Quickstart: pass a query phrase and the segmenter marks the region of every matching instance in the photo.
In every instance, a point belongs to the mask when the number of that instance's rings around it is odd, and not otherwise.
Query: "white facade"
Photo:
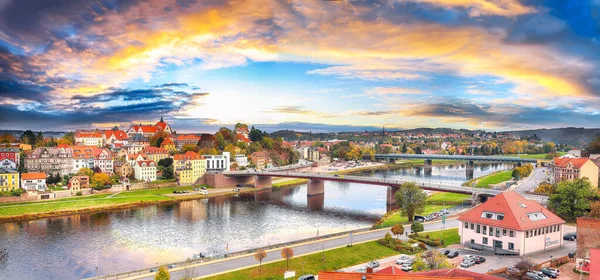
[[[113,172],[113,160],[112,156],[108,151],[104,150],[102,150],[99,154],[94,156],[94,167],[99,167],[103,173],[112,174]]]
[[[206,168],[207,172],[221,172],[230,171],[230,153],[228,152],[223,152],[222,155],[204,155],[202,156],[206,158]]]
[[[130,144],[123,145],[123,147],[121,148],[125,149],[127,154],[137,154],[143,151],[144,146],[139,144],[129,143]]]
[[[40,179],[42,178],[38,179],[22,179],[21,182],[21,186],[24,190],[29,191],[33,190],[42,191],[46,190],[46,179]]]
[[[243,155],[243,154],[236,155],[235,160],[235,161],[239,168],[240,167],[244,167],[248,165],[248,160],[247,156]]]
[[[0,168],[17,169],[17,163],[10,159],[6,158],[0,161]]]
[[[140,181],[151,182],[156,180],[156,164],[152,161],[137,161],[134,166],[134,168],[135,178]]]
[[[94,159],[90,157],[91,158],[81,158],[73,159],[73,173],[77,173],[81,168],[86,168],[93,169],[94,165]]]
[[[76,135],[75,140],[76,144],[82,145],[85,146],[95,146],[99,147],[103,146],[103,138],[98,133],[98,137],[87,136],[85,137],[77,137]]]

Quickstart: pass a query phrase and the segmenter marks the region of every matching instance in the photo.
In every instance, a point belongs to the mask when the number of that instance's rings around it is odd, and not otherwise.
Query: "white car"
[[[471,255],[464,255],[463,257],[463,261],[465,261],[470,260],[475,258],[475,256]]]
[[[406,263],[402,265],[401,270],[407,272],[407,271],[411,271],[412,269],[412,263]]]
[[[405,256],[402,256],[398,259],[396,260],[396,264],[401,265],[402,265],[410,261],[412,259],[408,256],[404,255]]]

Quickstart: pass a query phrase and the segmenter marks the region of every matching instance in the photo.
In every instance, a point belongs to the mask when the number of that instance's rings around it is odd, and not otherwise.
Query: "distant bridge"
[[[426,160],[426,163],[431,163],[432,160],[451,160],[471,162],[477,161],[480,162],[492,162],[515,163],[529,163],[536,164],[538,159],[532,159],[516,157],[490,156],[481,156],[459,155],[440,155],[432,154],[434,155],[422,154],[375,154],[374,156],[376,160],[381,159],[421,159]]]

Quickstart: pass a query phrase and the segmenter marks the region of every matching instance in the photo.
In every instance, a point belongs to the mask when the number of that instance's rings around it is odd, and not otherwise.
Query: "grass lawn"
[[[505,156],[516,157],[531,159],[545,159],[547,153],[544,153],[540,154],[529,154],[511,155],[507,155]],[[566,154],[566,152],[558,152],[559,156],[562,156]]]
[[[408,221],[408,218],[406,216],[402,216],[399,211],[397,212],[387,218],[383,223],[383,227],[391,227],[399,223],[403,223]],[[417,215],[427,215],[432,213],[437,212],[447,207],[446,206],[440,205],[438,205],[426,204],[425,207],[424,212]],[[381,225],[378,226],[381,227]]]
[[[429,203],[440,204],[452,205],[459,204],[468,199],[470,199],[470,195],[453,193],[444,192],[440,192],[433,195],[429,196],[427,200]]]
[[[477,180],[476,188],[488,188],[490,184],[495,184],[506,181],[510,180],[512,177],[512,170],[506,170],[508,171],[503,171],[494,173],[481,178]]]
[[[14,216],[28,214],[35,214],[58,211],[73,210],[101,207],[140,202],[149,202],[173,200],[173,198],[162,195],[171,193],[175,190],[190,190],[192,187],[174,187],[172,188],[150,189],[134,191],[124,192],[109,198],[110,194],[106,194],[68,198],[55,200],[48,200],[32,202],[16,203],[4,204],[0,205],[0,217]]]
[[[283,187],[294,186],[307,183],[310,180],[306,179],[291,179],[293,180],[289,180],[281,182],[277,182],[272,184],[273,187]]]
[[[174,183],[176,182],[175,179],[158,179],[160,180],[156,180],[149,183],[150,185],[157,184]]]
[[[429,238],[433,240],[440,239],[444,240],[444,246],[446,246],[454,244],[459,244],[460,242],[460,237],[458,234],[458,228],[453,228],[451,229],[441,230],[437,231],[421,233],[419,234],[420,236],[429,235]]]
[[[366,262],[399,254],[397,251],[381,245],[375,241],[371,241],[350,247],[346,247],[325,251],[325,262],[322,262],[322,253],[316,253],[295,258],[289,259],[289,270],[296,270],[296,277],[306,274],[310,274],[317,275],[319,271],[323,270],[332,271]],[[229,279],[283,279],[283,273],[286,269],[286,261],[279,261],[262,265],[262,274],[258,267],[254,267],[215,276],[206,279],[224,280]],[[268,255],[273,254],[280,255],[280,251],[268,252]]]

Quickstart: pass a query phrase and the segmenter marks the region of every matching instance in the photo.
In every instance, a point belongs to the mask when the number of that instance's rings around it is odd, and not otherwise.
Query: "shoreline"
[[[66,210],[61,210],[37,213],[32,213],[7,216],[0,216],[0,223],[18,222],[50,218],[54,218],[72,215],[84,214],[102,212],[111,212],[120,210],[129,209],[154,205],[162,205],[178,203],[184,201],[225,196],[231,196],[240,193],[250,193],[270,189],[274,189],[290,187],[294,187],[305,183],[309,180],[303,179],[295,179],[278,183],[273,183],[271,188],[242,188],[240,192],[231,191],[227,191],[204,195],[196,195],[192,194],[179,197],[171,197],[171,200],[155,201],[144,201],[121,203],[112,205]],[[406,162],[390,164],[382,164],[373,166],[359,167],[341,171],[327,172],[328,173],[344,175],[349,174],[353,174],[367,171],[388,170],[424,166],[423,162],[413,162]],[[433,164],[434,166],[438,165],[459,164],[460,162],[454,161],[450,162],[444,161],[438,161]],[[34,206],[37,202],[26,203]],[[60,200],[54,200],[52,201],[60,202]]]

